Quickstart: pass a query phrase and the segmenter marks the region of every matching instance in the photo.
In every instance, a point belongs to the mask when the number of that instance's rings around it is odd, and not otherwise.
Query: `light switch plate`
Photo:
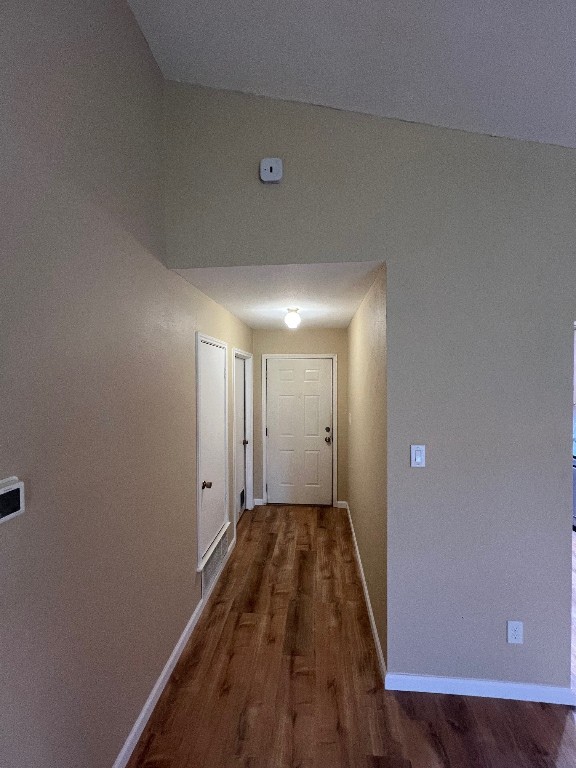
[[[412,444],[410,447],[410,466],[419,468],[420,467],[425,467],[426,463],[426,445],[418,445]]]

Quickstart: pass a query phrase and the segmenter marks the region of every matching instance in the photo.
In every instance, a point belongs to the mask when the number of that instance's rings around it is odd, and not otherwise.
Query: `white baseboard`
[[[256,499],[255,497],[254,502],[254,506],[263,506],[264,504],[264,500],[262,499]]]
[[[543,685],[517,683],[504,681],[426,676],[408,674],[388,673],[385,677],[385,686],[386,690],[421,692],[441,694],[452,694],[470,696],[570,705],[576,706],[576,692],[568,688]]]
[[[112,768],[125,768],[164,689],[202,613],[213,590],[220,577],[236,543],[236,536],[228,547],[227,552],[218,573],[206,594],[202,596],[171,654],[142,709]]]
[[[180,637],[150,694],[112,768],[125,768],[140,737],[149,719],[190,636],[200,617],[205,601],[200,600]]]
[[[355,552],[356,559],[358,566],[371,627],[381,673],[383,681],[386,677],[386,667],[382,648],[378,634],[366,580],[357,541],[349,506],[346,501],[339,501],[335,504],[338,508],[346,508],[351,529]]]

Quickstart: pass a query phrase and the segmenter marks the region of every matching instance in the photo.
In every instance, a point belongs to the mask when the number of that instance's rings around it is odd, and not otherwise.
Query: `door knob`
[[[212,488],[212,482],[210,481],[203,481],[202,485],[202,489],[208,489]]]
[[[330,436],[326,436],[325,438],[325,442],[328,444],[329,444],[333,441],[332,440]]]

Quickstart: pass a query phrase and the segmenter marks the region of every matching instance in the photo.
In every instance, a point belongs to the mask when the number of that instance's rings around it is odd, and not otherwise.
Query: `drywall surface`
[[[196,570],[195,493],[195,332],[197,328],[246,348],[252,343],[250,330],[163,266],[161,79],[131,14],[121,2],[49,2],[10,2],[3,9],[0,34],[5,68],[1,77],[0,160],[2,187],[0,194],[0,478],[16,474],[26,483],[26,514],[0,525],[0,645],[4,656],[0,668],[0,765],[6,768],[101,768],[112,765],[139,712],[201,595]]]
[[[348,452],[348,420],[347,415],[348,395],[347,391],[348,371],[348,342],[346,329],[329,329],[317,328],[307,329],[301,327],[295,331],[285,330],[253,330],[254,350],[254,494],[257,499],[262,497],[262,354],[337,354],[338,416],[338,500],[347,500]]]
[[[376,260],[387,262],[388,424],[388,671],[569,685],[571,587],[571,477],[570,454],[573,329],[576,312],[576,154],[573,150],[489,137],[171,83],[167,85],[168,263],[176,267]],[[262,186],[257,177],[258,160],[267,154],[284,158],[286,175],[279,186]],[[507,618],[524,620],[525,645],[509,647],[504,640]],[[428,445],[426,469],[409,468],[409,447],[414,441]]]
[[[348,387],[349,424],[348,431],[348,498],[359,550],[379,638],[385,658],[387,636],[386,615],[387,510],[387,421],[386,396],[386,272],[383,268],[355,314],[348,329],[349,362]]]

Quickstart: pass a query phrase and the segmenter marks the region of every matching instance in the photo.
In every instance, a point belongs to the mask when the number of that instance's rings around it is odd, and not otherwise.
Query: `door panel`
[[[304,395],[304,423],[305,434],[307,437],[318,436],[320,433],[320,395]]]
[[[305,453],[304,466],[305,470],[304,472],[305,484],[308,486],[319,486],[320,482],[320,452],[307,450]]]
[[[284,488],[289,488],[294,487],[296,479],[296,471],[295,452],[292,450],[279,450],[278,483]]]
[[[227,450],[226,437],[226,347],[199,339],[197,366],[198,390],[198,409],[197,418],[198,440],[198,479],[199,487],[198,534],[199,560],[201,560],[228,520],[226,481]],[[211,483],[211,487],[201,488],[204,482]]]
[[[303,504],[332,504],[332,360],[323,358],[308,358],[304,359],[268,359],[267,364],[267,469],[268,499],[270,503]]]
[[[278,426],[279,434],[284,437],[294,437],[294,428],[297,417],[297,404],[295,395],[278,395]]]

